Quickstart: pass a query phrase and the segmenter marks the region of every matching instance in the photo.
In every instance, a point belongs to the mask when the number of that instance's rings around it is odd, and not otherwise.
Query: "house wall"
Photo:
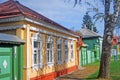
[[[90,50],[94,49],[94,47],[97,42],[98,38],[86,38],[88,39],[83,39],[84,43],[88,45],[87,48]]]
[[[24,45],[24,49],[23,60],[24,60],[23,65],[23,80],[33,80],[37,79],[42,80],[48,80],[49,77],[49,80],[51,80],[56,77],[62,75],[69,73],[76,70],[78,65],[77,60],[78,62],[77,53],[77,48],[76,41],[77,43],[77,38],[68,34],[67,34],[60,32],[50,29],[46,28],[43,26],[37,25],[32,23],[26,22],[18,22],[14,23],[10,23],[11,26],[13,24],[15,25],[24,24],[25,28],[21,28],[9,30],[3,30],[2,33],[4,33],[13,34],[18,36],[22,39],[26,41]],[[42,45],[43,49],[42,53],[43,55],[43,64],[42,68],[38,69],[40,70],[35,69],[32,67],[33,63],[32,55],[33,53],[32,42],[32,38],[33,34],[38,33],[37,31],[33,30],[30,29],[31,26],[38,29],[46,30],[47,32],[51,32],[55,34],[58,34],[63,36],[67,36],[68,37],[67,38],[65,38],[62,38],[62,43],[67,39],[68,43],[68,48],[70,48],[70,41],[71,41],[73,37],[74,41],[73,39],[74,60],[73,61],[69,60],[67,63],[63,60],[66,59],[64,57],[64,44],[62,44],[62,64],[57,64],[57,57],[56,42],[58,41],[56,41],[58,37],[54,35],[53,37],[54,41],[54,65],[52,66],[47,66],[46,61],[46,39],[49,34],[43,33],[39,33],[42,35],[43,41],[43,47]],[[70,57],[70,49],[69,51],[69,59]],[[7,25],[4,26],[9,26],[9,24]],[[3,24],[2,25],[3,27]]]
[[[97,60],[100,60],[102,48],[102,38],[96,37],[98,38],[89,38],[83,39],[83,42],[88,45],[85,47],[83,47],[82,46],[80,55],[81,59],[80,57],[81,63],[81,65],[84,66],[87,64],[94,62]]]

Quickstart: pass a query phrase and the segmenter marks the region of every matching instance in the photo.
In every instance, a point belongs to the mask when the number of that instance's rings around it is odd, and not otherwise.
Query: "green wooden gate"
[[[13,67],[12,60],[12,48],[8,47],[0,47],[0,80],[13,80],[12,73],[13,73],[12,70],[12,65]]]
[[[18,37],[14,35],[4,34],[0,33],[0,80],[23,80],[23,45],[25,42]]]
[[[23,80],[23,55],[22,57],[23,51],[23,46],[22,45],[18,46],[20,45],[8,45],[10,46],[6,45],[0,45],[0,80]]]

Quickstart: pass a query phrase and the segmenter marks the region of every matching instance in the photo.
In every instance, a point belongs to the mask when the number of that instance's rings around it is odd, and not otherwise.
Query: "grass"
[[[118,58],[119,60],[118,61],[113,61],[113,58],[111,59],[111,62],[110,62],[110,75],[111,75],[111,80],[120,80],[120,54]],[[98,70],[94,73],[89,76],[88,77],[86,80],[93,80],[94,79],[94,80],[96,79],[97,80]],[[91,65],[98,65],[99,66],[99,62],[94,63],[90,65],[91,66]],[[89,65],[88,66],[89,66]]]
[[[120,60],[117,61],[111,61],[110,66],[110,73],[112,80],[120,80]],[[120,55],[119,58],[120,59]]]
[[[86,66],[99,66],[99,61],[97,61],[91,64],[87,64]]]

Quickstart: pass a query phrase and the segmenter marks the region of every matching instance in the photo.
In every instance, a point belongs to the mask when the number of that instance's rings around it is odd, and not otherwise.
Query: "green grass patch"
[[[101,61],[96,61],[96,62],[89,64],[85,65],[88,66],[99,66],[100,62]]]
[[[113,60],[113,58],[111,59],[111,62],[110,62],[110,75],[111,75],[111,78],[112,80],[120,80],[120,55],[118,56],[118,60],[116,61]],[[96,72],[88,76],[88,78],[86,80],[97,80],[97,76],[98,76],[98,70]],[[91,66],[91,65],[96,65],[99,66],[99,62],[97,62],[90,65]],[[89,66],[89,65],[88,65]]]
[[[120,54],[118,57],[119,61],[120,59]]]
[[[89,77],[84,80],[93,80],[97,79],[98,71],[97,71],[89,76],[87,76]],[[96,61],[96,62],[86,65],[86,66],[90,67],[88,66],[99,66],[100,65],[100,61]]]
[[[96,71],[96,72],[92,74],[89,76],[88,77],[86,80],[95,80],[96,79],[97,80],[98,71]]]
[[[112,80],[119,80],[120,78],[120,60],[116,61],[111,61],[110,66],[110,73]]]

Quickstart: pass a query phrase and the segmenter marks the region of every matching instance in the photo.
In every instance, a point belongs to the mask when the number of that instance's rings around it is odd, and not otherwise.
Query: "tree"
[[[98,33],[98,31],[96,27],[94,25],[93,27],[93,31],[97,33]]]
[[[120,0],[100,0],[103,2],[104,6],[104,31],[103,40],[102,49],[102,53],[100,63],[100,67],[98,77],[99,78],[109,79],[110,77],[110,66],[109,68],[110,64],[111,49],[112,47],[113,34],[114,28],[115,30],[115,25],[117,20],[120,7]],[[73,0],[75,1],[75,5],[83,0]],[[111,8],[112,6],[113,10],[111,12]]]
[[[91,17],[88,13],[87,11],[83,18],[83,25],[86,25],[87,28],[91,30],[93,30],[92,26],[93,26],[92,18]]]
[[[95,32],[98,32],[96,27],[94,25],[92,21],[92,19],[90,15],[88,13],[87,11],[83,18],[83,25],[86,25],[87,28]]]

